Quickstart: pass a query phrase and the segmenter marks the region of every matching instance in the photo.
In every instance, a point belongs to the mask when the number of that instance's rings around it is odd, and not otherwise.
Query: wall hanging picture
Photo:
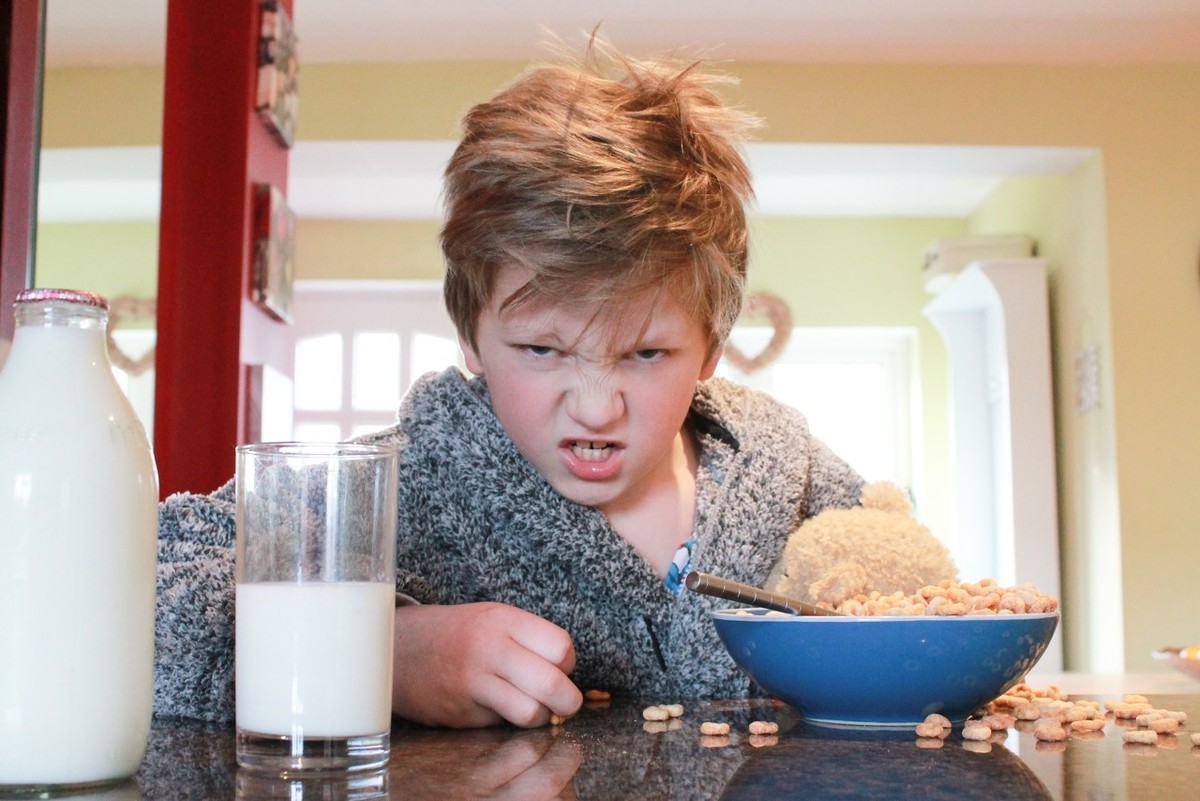
[[[252,300],[272,316],[285,323],[290,323],[294,274],[294,256],[295,214],[287,205],[282,193],[272,184],[255,184],[255,235],[254,242]]]
[[[279,0],[262,0],[257,97],[257,110],[260,117],[275,137],[286,147],[291,147],[294,141],[298,98],[298,74],[297,43],[290,18]]]

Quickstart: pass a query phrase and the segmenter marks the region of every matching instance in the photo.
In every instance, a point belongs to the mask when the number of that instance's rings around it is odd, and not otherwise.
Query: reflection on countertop
[[[693,702],[673,725],[646,726],[641,709],[660,700],[618,699],[586,708],[562,726],[531,730],[502,727],[478,730],[431,729],[398,722],[393,730],[391,759],[387,771],[339,779],[289,782],[236,769],[232,730],[168,718],[155,721],[145,762],[133,782],[71,797],[93,801],[144,801],[277,798],[300,799],[439,799],[504,798],[532,801],[539,799],[746,799],[771,798],[960,799],[982,793],[987,799],[1178,799],[1200,797],[1200,751],[1184,732],[1156,747],[1123,744],[1119,726],[1110,720],[1103,738],[1039,744],[1030,727],[1019,725],[996,743],[965,743],[956,731],[939,748],[920,747],[912,731],[839,729],[806,724],[794,709],[768,700]],[[1155,705],[1188,713],[1187,732],[1200,730],[1200,683],[1192,682],[1186,694],[1150,696]],[[728,721],[732,731],[727,738],[704,738],[698,733],[701,721]],[[753,737],[746,732],[753,720],[777,721],[781,727],[777,736]]]

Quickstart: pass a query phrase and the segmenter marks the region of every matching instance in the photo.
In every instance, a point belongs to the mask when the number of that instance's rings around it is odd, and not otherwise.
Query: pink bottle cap
[[[79,290],[54,288],[30,288],[19,291],[15,299],[14,304],[50,301],[55,301],[95,306],[108,311],[109,305],[107,299],[101,294]]]

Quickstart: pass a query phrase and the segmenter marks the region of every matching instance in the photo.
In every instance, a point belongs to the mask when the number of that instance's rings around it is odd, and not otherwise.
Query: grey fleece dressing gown
[[[662,698],[733,697],[753,690],[720,644],[706,613],[729,603],[688,592],[676,597],[598,510],[563,499],[520,454],[493,414],[484,380],[466,379],[454,368],[424,377],[406,394],[397,425],[359,440],[395,445],[400,452],[396,589],[426,603],[454,604],[486,600],[509,603],[551,620],[571,633],[578,662],[572,677],[577,686]],[[765,395],[719,378],[699,385],[689,418],[701,449],[696,495],[694,568],[761,587],[797,523],[829,507],[853,506],[859,499],[863,479],[810,434],[802,415]],[[210,495],[175,494],[161,505],[154,712],[228,722],[233,716],[233,597],[234,519],[233,486],[231,482]]]

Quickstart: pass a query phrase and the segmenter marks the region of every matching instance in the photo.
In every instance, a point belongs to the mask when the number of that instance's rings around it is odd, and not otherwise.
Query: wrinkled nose
[[[616,381],[610,376],[593,375],[579,375],[567,393],[566,404],[567,413],[573,421],[590,431],[604,431],[619,419],[624,413],[625,408],[623,394]]]

